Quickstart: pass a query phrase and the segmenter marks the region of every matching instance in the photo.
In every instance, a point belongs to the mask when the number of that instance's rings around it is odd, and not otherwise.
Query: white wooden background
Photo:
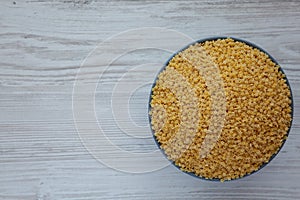
[[[0,200],[58,200],[133,199],[300,199],[300,87],[300,0],[282,1],[278,0],[254,1],[243,0],[169,1],[156,0],[134,1],[56,0],[0,0],[0,164]],[[274,160],[259,172],[244,179],[223,183],[204,181],[185,174],[171,166],[149,173],[135,174],[120,172],[103,165],[91,156],[81,142],[74,123],[72,109],[72,93],[74,80],[82,61],[98,43],[119,32],[139,27],[162,27],[176,30],[198,40],[209,36],[227,35],[242,38],[253,42],[261,46],[277,59],[287,74],[293,90],[295,107],[293,126],[285,146]],[[122,149],[139,152],[152,151],[157,149],[151,137],[150,131],[144,133],[149,138],[141,139],[134,139],[121,133],[114,123],[109,106],[109,92],[115,83],[127,70],[144,63],[156,61],[162,62],[168,59],[170,53],[146,50],[128,55],[118,59],[114,65],[120,67],[106,71],[96,94],[96,113],[112,141]],[[131,118],[140,126],[147,126],[147,106],[149,85],[146,85],[135,92],[130,103]],[[158,68],[145,70],[142,74],[133,75],[128,81],[138,80],[150,73],[150,81]],[[87,82],[92,81],[93,75],[100,68],[90,67],[84,78]],[[111,159],[118,159],[112,155]]]

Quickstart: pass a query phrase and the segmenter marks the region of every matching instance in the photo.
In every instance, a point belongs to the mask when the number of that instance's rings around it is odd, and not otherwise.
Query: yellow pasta
[[[155,85],[152,89],[151,103],[151,125],[156,138],[165,154],[183,171],[193,173],[198,176],[208,179],[230,180],[242,177],[255,171],[270,160],[271,156],[277,152],[286,138],[288,129],[291,124],[291,94],[284,75],[279,68],[265,53],[242,42],[227,38],[198,43],[193,45],[174,56],[163,71],[158,76]],[[215,143],[204,157],[200,157],[203,141]],[[215,142],[210,134],[222,125],[220,134]],[[215,123],[212,118],[212,111],[217,119],[224,118],[224,122]],[[219,78],[221,82],[215,81]],[[223,114],[222,107],[225,110]]]

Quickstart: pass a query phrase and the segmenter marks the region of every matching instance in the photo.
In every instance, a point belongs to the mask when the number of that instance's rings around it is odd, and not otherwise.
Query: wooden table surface
[[[259,0],[167,1],[158,0],[132,1],[58,0],[1,0],[0,7],[0,182],[0,200],[60,200],[133,199],[300,199],[300,88],[300,1]],[[239,180],[223,183],[206,181],[195,178],[181,172],[173,166],[166,163],[152,138],[147,119],[147,104],[150,87],[161,65],[157,64],[165,62],[173,52],[193,40],[220,35],[242,38],[261,46],[277,59],[290,81],[294,97],[294,120],[289,137],[282,150],[270,164],[255,174]],[[85,58],[96,48],[95,60]],[[125,55],[117,49],[121,46],[125,48]],[[119,43],[110,46],[117,37]],[[110,147],[117,147],[112,152]],[[105,134],[96,136],[97,132]]]

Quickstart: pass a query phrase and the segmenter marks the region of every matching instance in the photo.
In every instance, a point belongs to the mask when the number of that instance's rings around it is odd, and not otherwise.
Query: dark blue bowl
[[[153,84],[152,84],[148,105],[148,118],[153,136],[154,139],[157,145],[165,157],[168,158],[164,151],[160,148],[161,145],[156,138],[154,134],[154,130],[152,129],[151,122],[151,117],[149,113],[150,113],[151,105],[150,105],[152,97],[153,94],[152,89],[156,84],[157,78],[158,80],[158,75],[167,67],[171,59],[180,52],[181,52],[188,48],[192,45],[199,43],[203,43],[207,41],[214,41],[220,39],[225,39],[230,38],[236,41],[242,42],[265,53],[275,64],[279,66],[279,71],[280,71],[285,75],[284,71],[283,70],[278,63],[270,54],[260,47],[252,43],[242,39],[231,37],[227,37],[224,36],[220,37],[212,37],[199,40],[189,44],[177,52],[175,53],[169,58],[164,66],[157,74]],[[252,172],[241,177],[229,180],[224,180],[226,181],[230,181],[240,179],[248,176],[251,175],[265,167],[266,165],[270,163],[279,152],[282,148],[289,134],[292,125],[294,109],[293,97],[291,87],[288,80],[286,76],[283,78],[285,79],[290,91],[291,97],[290,96],[291,102],[291,116],[292,122],[291,120],[290,126],[286,134],[286,139],[283,140],[282,144],[277,152],[272,155],[267,163],[263,163],[259,168],[258,170]],[[217,178],[209,179],[204,177],[198,176],[191,172],[185,172],[181,170],[179,166],[176,165],[174,161],[170,160],[169,160],[174,166],[182,172],[183,172],[197,178],[205,180],[214,181],[221,181],[221,180]]]

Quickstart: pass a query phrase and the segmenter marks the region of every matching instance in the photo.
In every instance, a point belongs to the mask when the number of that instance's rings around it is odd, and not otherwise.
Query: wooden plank
[[[15,0],[15,4],[11,1],[3,1],[0,5],[0,180],[0,199],[40,200],[69,199],[93,200],[98,199],[275,199],[300,199],[300,140],[299,136],[300,126],[300,91],[299,87],[300,79],[300,8],[300,1],[243,1],[224,0],[202,1],[103,1],[81,0],[43,0],[21,1]],[[295,106],[294,121],[290,136],[279,155],[266,167],[259,172],[244,179],[225,183],[221,183],[199,180],[182,173],[173,166],[169,166],[154,172],[138,174],[125,173],[114,170],[93,158],[81,142],[73,118],[72,95],[74,81],[81,64],[88,54],[101,42],[114,35],[126,30],[140,27],[162,27],[172,29],[185,34],[196,40],[210,36],[225,35],[246,39],[264,48],[281,64],[289,79],[293,90]],[[110,106],[111,92],[120,78],[130,70],[142,64],[155,62],[164,63],[172,53],[153,49],[146,49],[126,54],[118,59],[107,69],[103,66],[86,66],[84,75],[80,76],[86,86],[98,82],[97,73],[103,73],[96,91],[96,114],[109,139],[120,147],[130,152],[149,152],[157,150],[150,131],[145,132],[145,139],[132,138],[120,131],[113,117]],[[147,102],[150,85],[145,85],[135,92],[130,103],[131,116],[136,124],[147,128]],[[123,78],[130,83],[141,81],[152,82],[160,66],[132,71],[129,76]],[[172,45],[172,38],[158,38],[158,42]],[[87,100],[84,90],[79,101],[84,105]],[[91,127],[94,122],[88,119],[79,122]],[[133,134],[140,134],[135,126],[128,130]],[[133,162],[123,164],[134,170],[136,166]],[[111,159],[122,159],[118,154],[111,154]],[[117,98],[121,98],[125,93],[120,92]],[[121,110],[124,105],[115,105]],[[117,55],[117,49],[110,52]],[[96,131],[88,128],[85,132]]]

